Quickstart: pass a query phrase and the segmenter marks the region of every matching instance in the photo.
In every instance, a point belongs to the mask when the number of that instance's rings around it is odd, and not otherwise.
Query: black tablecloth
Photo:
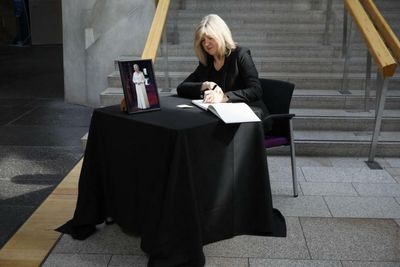
[[[104,222],[106,217],[110,217],[125,230],[136,233],[141,237],[141,249],[149,255],[149,266],[204,266],[203,245],[242,234],[272,236],[286,236],[285,220],[278,210],[273,209],[265,153],[263,146],[263,131],[260,123],[225,124],[212,114],[201,110],[196,107],[185,109],[176,108],[177,104],[189,104],[188,100],[176,97],[161,97],[161,111],[129,115],[120,112],[118,105],[97,109],[93,113],[79,184],[78,201],[73,219],[68,222],[57,230],[69,234],[78,239],[84,239],[94,232],[95,225]]]

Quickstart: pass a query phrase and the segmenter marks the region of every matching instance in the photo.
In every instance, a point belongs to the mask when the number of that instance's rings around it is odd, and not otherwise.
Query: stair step
[[[357,142],[340,140],[336,141],[331,140],[329,141],[325,141],[311,140],[307,141],[301,140],[296,140],[295,142],[296,156],[329,156],[352,157],[364,157],[367,159],[370,152],[371,141],[363,141]],[[376,152],[374,156],[381,157],[397,157],[400,153],[400,142],[389,142],[386,141],[378,143]],[[267,152],[268,155],[288,155],[289,153],[288,149],[272,149]]]
[[[292,108],[290,112],[296,114],[294,121],[294,130],[335,131],[371,131],[374,129],[375,121],[375,114],[374,110],[367,111],[355,110],[320,109],[298,109]],[[384,131],[400,131],[400,111],[396,110],[385,110],[383,116],[381,130]]]
[[[326,46],[311,44],[305,44],[293,46],[283,43],[271,43],[261,42],[255,43],[241,42],[240,45],[250,49],[254,60],[258,57],[278,57],[313,58],[319,57],[322,58],[337,58],[337,59],[341,58],[341,45],[333,46]],[[171,57],[192,57],[195,55],[193,49],[193,45],[192,41],[187,43],[183,43],[179,45],[168,44],[168,55]],[[365,45],[358,45],[353,48],[351,53],[353,58],[359,58],[365,61],[366,49]],[[161,56],[162,52],[160,51],[159,55]]]
[[[300,72],[294,73],[272,72],[259,72],[259,78],[269,78],[289,81],[295,83],[297,89],[317,89],[336,90],[341,87],[343,74],[339,73],[308,73]],[[357,89],[359,90],[364,88],[365,73],[350,73],[348,81],[349,86],[348,90]],[[172,88],[176,88],[178,84],[184,80],[191,72],[173,72],[169,71],[169,78]],[[120,77],[118,71],[115,71],[108,76],[108,81],[109,87],[121,87]],[[400,77],[396,76],[391,79],[388,85],[389,90],[395,89],[400,89]],[[155,74],[158,86],[160,87],[164,85],[164,72],[156,72]],[[375,88],[375,80],[373,74],[373,79],[371,82],[372,88]]]
[[[232,33],[236,38],[236,34],[244,35],[246,32],[250,35],[255,32],[268,34],[269,33],[283,33],[287,32],[291,33],[295,32],[314,33],[323,33],[325,29],[325,24],[324,20],[319,23],[315,21],[310,21],[310,23],[301,23],[297,22],[281,24],[273,24],[264,22],[256,23],[245,23],[237,21],[231,23],[227,22]],[[199,21],[191,21],[178,24],[177,28],[181,36],[182,35],[192,35]],[[174,25],[167,25],[167,29],[172,30]]]
[[[309,108],[315,109],[322,108],[340,110],[338,109],[355,110],[364,110],[364,105],[365,105],[363,96],[344,96],[346,95],[337,96],[305,95],[293,95],[291,103],[291,107],[296,109]],[[400,97],[388,96],[386,100],[385,107],[386,110],[394,109],[398,109],[400,106]],[[375,108],[375,97],[369,97],[367,100],[367,107],[371,109]],[[302,90],[296,90],[299,91],[304,91]]]
[[[235,41],[240,44],[244,42],[260,42],[271,43],[294,42],[303,42],[313,44],[321,44],[324,40],[324,31],[317,31],[315,32],[275,32],[251,34],[235,34],[233,33]],[[179,42],[185,43],[189,43],[193,42],[193,34],[179,34]],[[342,38],[341,34],[337,34],[336,36],[331,36],[330,39],[333,42],[341,42]]]
[[[364,91],[358,90],[352,90],[350,95],[341,95],[338,90],[303,90],[295,89],[291,103],[291,107],[297,109],[303,108],[322,109],[333,109],[338,110],[342,109],[351,110],[364,110]],[[122,88],[118,87],[113,88],[108,88],[100,94],[101,105],[106,106],[118,104],[123,97]],[[385,105],[385,110],[395,109],[399,109],[400,105],[400,90],[389,90]],[[375,91],[371,91],[371,96],[367,102],[368,108],[374,109],[375,105]],[[172,89],[170,94],[176,94],[176,90]],[[162,87],[159,86],[159,90],[162,91]]]
[[[325,10],[325,5],[308,0],[309,1],[303,1],[299,0],[293,1],[273,1],[269,0],[263,2],[255,1],[196,1],[198,2],[186,1],[185,6],[186,10],[195,10],[203,14],[214,13],[219,14],[219,13],[231,11],[231,12],[246,11],[250,14],[251,10],[256,10],[268,12],[275,11],[294,10],[298,11],[321,10]]]
[[[218,13],[227,23],[228,25],[232,25],[236,23],[262,23],[275,24],[290,23],[301,22],[306,23],[319,22],[325,21],[325,12],[321,10],[311,10],[307,12],[308,16],[304,16],[304,11],[299,11],[281,10],[283,12],[258,10],[254,10],[250,13],[244,13],[222,12]],[[172,11],[170,16],[168,20],[172,25],[176,23],[179,25],[188,23],[193,22],[199,22],[204,15],[196,10],[178,10],[177,13]]]
[[[321,58],[315,57],[316,58],[308,57],[301,58],[273,57],[254,57],[254,62],[259,72],[316,72],[343,72],[344,66],[344,59]],[[172,57],[168,57],[168,66],[169,70],[180,71],[184,71],[190,69],[194,70],[198,64],[198,59],[195,57]],[[354,72],[365,72],[365,58],[353,58],[350,63],[349,67],[350,67],[349,71]],[[161,69],[166,65],[164,57],[159,57],[155,65],[156,70]],[[371,72],[376,72],[375,66],[373,67]]]
[[[372,136],[372,131],[361,131],[357,132],[341,131],[294,131],[295,141],[296,155],[321,156],[351,156],[368,157],[369,153]],[[391,157],[400,155],[400,140],[398,132],[386,132],[382,131],[380,135],[376,153],[376,156],[384,156]],[[278,150],[274,154],[281,154]]]

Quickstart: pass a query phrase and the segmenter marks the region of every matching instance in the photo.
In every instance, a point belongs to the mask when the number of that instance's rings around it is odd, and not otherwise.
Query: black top
[[[247,102],[252,108],[256,107],[261,110],[261,117],[266,117],[269,113],[265,105],[261,100],[262,96],[262,89],[259,80],[257,70],[251,56],[250,50],[246,48],[237,46],[225,60],[223,67],[219,72],[215,70],[212,56],[208,56],[207,61],[207,65],[199,64],[195,71],[188,76],[182,83],[178,85],[177,90],[178,95],[185,98],[198,99],[200,98],[200,89],[203,82],[208,81],[215,81],[222,89],[231,102]],[[260,115],[260,111],[256,112],[256,114]]]
[[[216,83],[220,87],[221,87],[224,92],[225,92],[225,83],[224,78],[226,74],[224,65],[219,69],[221,70],[216,70],[214,66],[211,69],[209,75],[209,81],[212,81]]]

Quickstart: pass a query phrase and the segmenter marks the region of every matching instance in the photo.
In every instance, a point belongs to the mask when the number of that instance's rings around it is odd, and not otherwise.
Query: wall
[[[62,27],[61,0],[29,0],[30,23],[31,29],[31,39],[32,45],[55,44],[62,44]]]
[[[107,77],[114,69],[114,60],[121,55],[132,55],[140,57],[142,52],[153,17],[155,8],[154,1],[144,0],[62,0],[64,66],[64,76],[65,98],[67,102],[87,105],[95,107],[99,106],[99,94],[107,88]]]
[[[14,10],[12,5],[12,1],[8,1],[0,1],[0,44],[11,44],[16,34],[16,19],[14,14]]]

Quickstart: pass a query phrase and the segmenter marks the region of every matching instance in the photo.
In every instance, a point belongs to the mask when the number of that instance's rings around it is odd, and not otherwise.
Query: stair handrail
[[[400,64],[400,42],[396,35],[393,31],[372,0],[362,0],[361,2],[364,8],[367,12],[372,21],[379,32],[384,41],[395,59]]]
[[[363,6],[360,2],[360,0],[345,0],[345,5],[347,9],[352,16],[364,38],[365,41],[368,47],[368,49],[374,59],[380,70],[382,75],[386,78],[394,75],[397,65],[397,64],[383,40],[377,29],[375,27],[369,16]]]
[[[347,14],[346,9],[352,16],[357,25],[368,48],[367,59],[366,97],[367,95],[367,86],[370,75],[370,64],[371,54],[378,67],[377,78],[378,80],[377,84],[376,97],[375,120],[374,132],[372,137],[367,165],[372,169],[381,168],[379,164],[374,161],[379,135],[381,128],[382,116],[384,108],[389,78],[393,76],[396,70],[397,63],[385,42],[389,43],[386,38],[391,37],[388,24],[384,20],[376,6],[370,1],[365,1],[363,6],[359,0],[344,0],[345,5],[344,16],[344,34],[347,30]],[[341,91],[345,92],[344,85],[347,80],[349,56],[349,48],[342,50],[347,52],[344,67],[343,82]],[[347,40],[347,46],[350,46],[351,30],[348,39],[346,34],[343,35]],[[346,41],[344,40],[343,45],[345,45]]]
[[[165,25],[169,9],[170,4],[170,0],[156,0],[156,8],[155,13],[153,19],[141,57],[141,59],[151,59],[154,65],[155,61],[156,63],[157,54],[160,43],[162,38],[166,51],[167,51],[166,44],[167,46],[166,34],[166,30]],[[127,110],[125,99],[123,98],[120,103],[120,111],[126,111]],[[168,75],[168,71],[166,71],[167,84],[169,79]],[[168,63],[165,64],[168,65]]]
[[[157,6],[149,32],[144,49],[141,56],[142,59],[151,59],[154,65],[156,60],[158,48],[163,35],[166,21],[169,9],[170,4],[170,0],[158,0]]]

